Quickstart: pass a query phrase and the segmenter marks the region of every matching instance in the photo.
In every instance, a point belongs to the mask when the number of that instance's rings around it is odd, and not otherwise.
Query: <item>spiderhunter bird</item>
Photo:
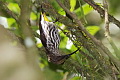
[[[46,16],[44,11],[42,10],[39,24],[40,34],[40,38],[43,45],[46,51],[46,54],[48,58],[48,61],[53,63],[56,64],[63,64],[66,60],[67,59],[73,54],[77,52],[78,50],[78,49],[75,51],[69,54],[65,55],[60,54],[59,50],[60,38],[57,27],[53,22],[49,22],[48,18]]]

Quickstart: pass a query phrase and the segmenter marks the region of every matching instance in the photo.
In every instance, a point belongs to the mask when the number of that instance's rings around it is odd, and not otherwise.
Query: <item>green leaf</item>
[[[82,6],[84,13],[84,15],[87,15],[89,13],[94,9],[87,4],[85,4]],[[74,11],[77,15],[77,16],[81,18],[82,17],[84,16],[81,16],[82,13],[80,8],[79,8]]]
[[[31,11],[30,17],[32,20],[36,20],[37,18],[36,14],[32,12]]]
[[[71,50],[73,53],[73,51],[77,50],[77,49],[74,44],[71,46]]]
[[[37,31],[39,29],[38,26],[31,26],[31,27],[33,31]]]
[[[94,35],[101,29],[97,26],[87,26],[86,28],[91,35]]]
[[[60,9],[59,9],[58,13],[62,15],[65,15],[66,14],[64,10],[62,8]]]
[[[87,21],[84,14],[83,8],[81,2],[83,1],[79,0],[78,0],[80,7],[81,13],[80,13],[83,18],[84,22],[87,23]]]
[[[56,1],[57,0],[48,0],[49,2],[50,3],[51,3],[55,10],[58,11],[59,14],[64,15],[65,15],[65,11],[60,7]]]
[[[8,26],[11,27],[12,25],[13,24],[17,22],[12,18],[7,18]]]
[[[76,76],[71,79],[69,80],[82,80],[80,77]]]
[[[68,39],[68,37],[65,37],[67,36],[63,33],[60,33],[61,38],[60,47],[61,48],[66,48],[67,43]]]
[[[39,47],[42,47],[42,43],[38,43],[37,46],[37,47],[41,48]]]
[[[7,6],[10,10],[18,14],[20,14],[20,8],[18,4],[16,3],[9,3]]]
[[[70,10],[71,12],[74,11],[76,4],[76,0],[70,0],[70,5],[71,9]]]
[[[63,75],[60,74],[63,72],[60,72],[54,71],[47,67],[46,67],[43,73],[45,73],[43,74],[47,76],[46,77],[45,76],[46,80],[62,80],[63,76]]]

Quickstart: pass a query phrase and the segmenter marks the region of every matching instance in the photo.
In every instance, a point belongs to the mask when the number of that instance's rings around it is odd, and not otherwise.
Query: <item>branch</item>
[[[20,22],[18,20],[18,16],[11,11],[3,1],[0,1],[0,4],[1,10],[5,11],[7,15],[11,16],[13,18],[18,22]]]
[[[120,56],[119,51],[117,47],[114,43],[110,35],[109,27],[109,23],[108,10],[108,4],[106,0],[103,0],[103,4],[105,12],[105,26],[106,30],[105,31],[105,35],[107,38],[112,47],[113,48],[116,55],[120,60]]]
[[[38,51],[36,47],[34,42],[34,38],[32,30],[30,27],[29,22],[31,10],[32,5],[31,4],[31,0],[21,0],[21,5],[20,3],[21,7],[21,11],[19,19],[19,24],[22,31],[22,35],[24,40],[24,42],[26,49],[27,53],[26,54],[28,62],[30,65],[30,66],[36,68],[34,69],[39,71],[38,72],[40,71],[39,68],[38,62],[35,60],[38,60]]]
[[[74,19],[76,24],[78,24],[79,28],[84,32],[85,32],[86,35],[87,33],[87,37],[88,35],[91,39],[96,45],[100,45],[98,44],[99,42],[99,41],[87,31],[81,22],[74,13],[70,12],[60,1],[61,0],[56,0],[61,7]]]
[[[96,11],[97,9],[97,11],[101,16],[103,19],[105,17],[105,13],[104,15],[105,10],[98,5],[92,0],[84,0],[84,1],[94,8]],[[113,17],[112,15],[108,14],[109,23],[110,22],[111,22],[115,24],[120,28],[120,21]]]
[[[116,55],[120,60],[120,56],[119,51],[117,47],[114,43],[110,35],[109,27],[109,23],[108,10],[108,5],[106,0],[103,0],[103,3],[105,11],[105,26],[106,30],[105,31],[105,35],[107,38],[112,47],[113,48]]]
[[[87,31],[84,27],[81,22],[74,13],[70,12],[60,1],[61,0],[56,0],[59,5],[67,12],[67,15],[68,13],[71,17],[72,18],[74,19],[76,24],[78,24],[79,27],[81,31],[83,31],[88,37],[89,35],[89,37],[95,45],[106,53],[116,65],[120,67],[119,60],[115,58],[117,57],[114,57],[110,51],[98,40]]]
[[[52,8],[52,4],[48,3],[44,2],[46,3],[41,3],[42,6],[46,13],[47,12],[48,12],[50,16],[54,17],[56,20],[56,18],[60,19],[58,21],[64,24],[64,26],[65,24],[68,31],[69,31],[67,36],[71,39],[75,41],[72,42],[76,44],[73,44],[77,47],[81,46],[82,43],[83,48],[84,48],[88,51],[89,51],[88,55],[92,56],[94,60],[95,61],[90,60],[87,57],[88,62],[89,61],[90,65],[92,68],[92,70],[91,71],[87,71],[89,70],[87,66],[86,68],[85,65],[81,64],[80,64],[74,60],[70,61],[71,60],[67,60],[65,63],[66,66],[67,64],[67,70],[69,66],[69,65],[73,67],[75,67],[75,69],[79,71],[79,73],[82,73],[82,71],[85,75],[83,76],[87,76],[88,79],[89,77],[92,78],[88,75],[86,75],[87,74],[85,73],[92,75],[97,75],[107,73],[107,72],[113,70],[110,67],[112,66],[108,64],[110,63],[109,60],[108,56],[106,60],[106,55],[109,54],[109,50],[108,52],[105,46],[101,43],[94,37],[96,41],[96,44],[91,38],[88,34],[86,34],[85,30],[86,30],[82,24],[76,21],[80,21],[75,14],[71,12],[60,2],[61,5],[60,6],[62,5],[63,10],[72,18],[72,21],[74,18],[75,23],[72,22],[68,17],[64,16],[62,16],[59,14],[57,12],[54,8],[53,6]],[[82,59],[86,58],[86,56],[82,52],[83,57],[80,58]],[[99,71],[100,71],[102,70],[102,71],[100,74]],[[79,66],[81,67],[76,67],[78,66]],[[109,70],[107,69],[108,67],[109,69]],[[110,54],[112,57],[111,53]],[[64,65],[63,67],[65,68]],[[61,0],[57,0],[59,1]],[[81,27],[82,25],[82,29]],[[70,31],[70,35],[69,33]],[[85,54],[87,54],[86,52]],[[105,53],[105,57],[104,55]],[[96,66],[97,64],[97,68]],[[71,70],[73,70],[72,68]],[[56,15],[53,15],[54,14]],[[76,64],[73,64],[74,63]],[[107,64],[104,64],[105,63]],[[95,72],[97,73],[94,73]]]
[[[105,36],[109,39],[112,37],[110,37],[109,24],[108,11],[108,5],[106,0],[103,0],[103,4],[105,11],[105,28],[106,28],[105,32]]]

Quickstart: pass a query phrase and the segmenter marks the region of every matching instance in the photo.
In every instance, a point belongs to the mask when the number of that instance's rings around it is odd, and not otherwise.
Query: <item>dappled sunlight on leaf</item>
[[[30,17],[32,20],[36,20],[37,18],[36,14],[32,12],[31,11]]]
[[[76,0],[70,0],[70,4],[71,8],[70,11],[74,11],[76,4]]]
[[[8,6],[9,9],[14,12],[18,14],[20,14],[20,9],[17,3],[9,3]]]
[[[91,35],[95,35],[100,29],[100,27],[96,26],[87,26],[86,28]]]
[[[92,11],[93,11],[93,8],[88,5],[89,4],[85,4],[82,6],[84,13],[84,15],[86,15]],[[81,16],[82,13],[80,8],[78,8],[75,10],[74,11],[77,15],[77,16],[81,18],[82,17],[84,16]]]

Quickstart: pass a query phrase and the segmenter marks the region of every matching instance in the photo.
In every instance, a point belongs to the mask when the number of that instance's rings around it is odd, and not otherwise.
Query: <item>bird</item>
[[[60,37],[57,27],[54,23],[55,22],[50,22],[46,16],[45,12],[43,11],[45,10],[41,10],[41,12],[39,24],[40,35],[40,39],[42,43],[42,44],[44,47],[46,51],[46,54],[48,58],[48,61],[53,63],[56,64],[64,64],[64,63],[72,54],[76,53],[79,49],[78,49],[75,51],[69,54],[64,55],[59,52]]]

